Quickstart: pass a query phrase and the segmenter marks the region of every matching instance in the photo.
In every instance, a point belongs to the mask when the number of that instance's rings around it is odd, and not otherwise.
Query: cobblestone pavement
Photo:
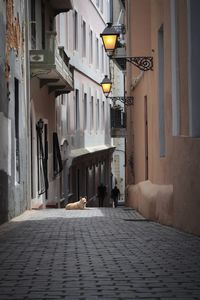
[[[183,300],[200,299],[200,238],[144,219],[133,210],[121,207],[117,208],[88,208],[82,211],[67,211],[63,209],[49,209],[38,211],[28,211],[6,224],[0,226],[0,300],[15,299],[67,299],[71,300],[98,299],[143,299],[154,300],[158,299],[167,300],[176,299]]]

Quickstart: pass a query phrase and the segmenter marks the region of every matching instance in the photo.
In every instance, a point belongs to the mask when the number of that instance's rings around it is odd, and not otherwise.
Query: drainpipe
[[[29,48],[29,9],[28,5],[29,1],[24,1],[25,19],[24,28],[25,48],[25,88],[26,108],[26,113],[27,133],[27,149],[26,156],[27,172],[26,176],[27,180],[26,187],[27,208],[30,209],[31,207],[31,157],[30,155],[31,151],[31,146],[30,136],[31,138],[30,131],[30,69]]]
[[[113,23],[113,0],[110,0],[110,22]]]

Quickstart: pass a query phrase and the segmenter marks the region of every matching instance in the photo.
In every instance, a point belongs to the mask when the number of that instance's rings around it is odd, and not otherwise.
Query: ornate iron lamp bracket
[[[125,34],[126,33],[126,29],[124,24],[116,25],[117,24],[112,24],[112,26],[116,31],[117,33],[121,34]]]
[[[113,53],[117,47],[117,43],[120,33],[124,32],[122,27],[117,26],[113,26],[113,24],[112,23],[108,23],[106,28],[104,30],[100,35],[103,41],[103,44],[106,52],[107,52],[111,59],[114,58],[112,59],[120,60],[125,62],[129,62],[133,64],[141,70],[144,71],[153,70],[153,57],[149,56],[137,57],[127,57],[115,55],[113,57]]]
[[[143,56],[145,57],[125,57],[124,59],[129,62],[133,64],[141,70],[144,71],[152,70],[153,72],[153,57],[147,56]]]
[[[134,97],[130,96],[124,96],[126,97],[121,96],[113,97],[109,96],[105,97],[108,98],[112,100],[114,105],[116,105],[116,101],[121,101],[125,105],[129,106],[127,105],[133,105],[133,103]]]

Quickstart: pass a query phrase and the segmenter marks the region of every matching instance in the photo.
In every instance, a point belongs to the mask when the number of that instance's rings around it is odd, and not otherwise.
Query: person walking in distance
[[[99,200],[99,207],[103,207],[104,205],[104,201],[106,194],[106,186],[101,183],[98,187],[98,191],[97,196]]]
[[[115,209],[118,205],[118,201],[120,198],[120,192],[117,186],[116,186],[112,189],[111,194],[111,198],[113,199],[114,203],[114,204]]]

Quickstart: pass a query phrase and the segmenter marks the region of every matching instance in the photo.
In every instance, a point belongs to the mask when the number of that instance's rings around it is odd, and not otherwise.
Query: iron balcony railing
[[[69,63],[69,58],[65,52],[63,47],[58,47],[56,40],[56,32],[46,32],[45,49],[41,49],[37,50],[37,49],[30,50],[30,59],[31,75],[32,77],[36,76],[41,79],[41,86],[46,83],[49,87],[50,92],[53,91],[57,91],[61,93],[68,92],[73,90],[73,67]]]

